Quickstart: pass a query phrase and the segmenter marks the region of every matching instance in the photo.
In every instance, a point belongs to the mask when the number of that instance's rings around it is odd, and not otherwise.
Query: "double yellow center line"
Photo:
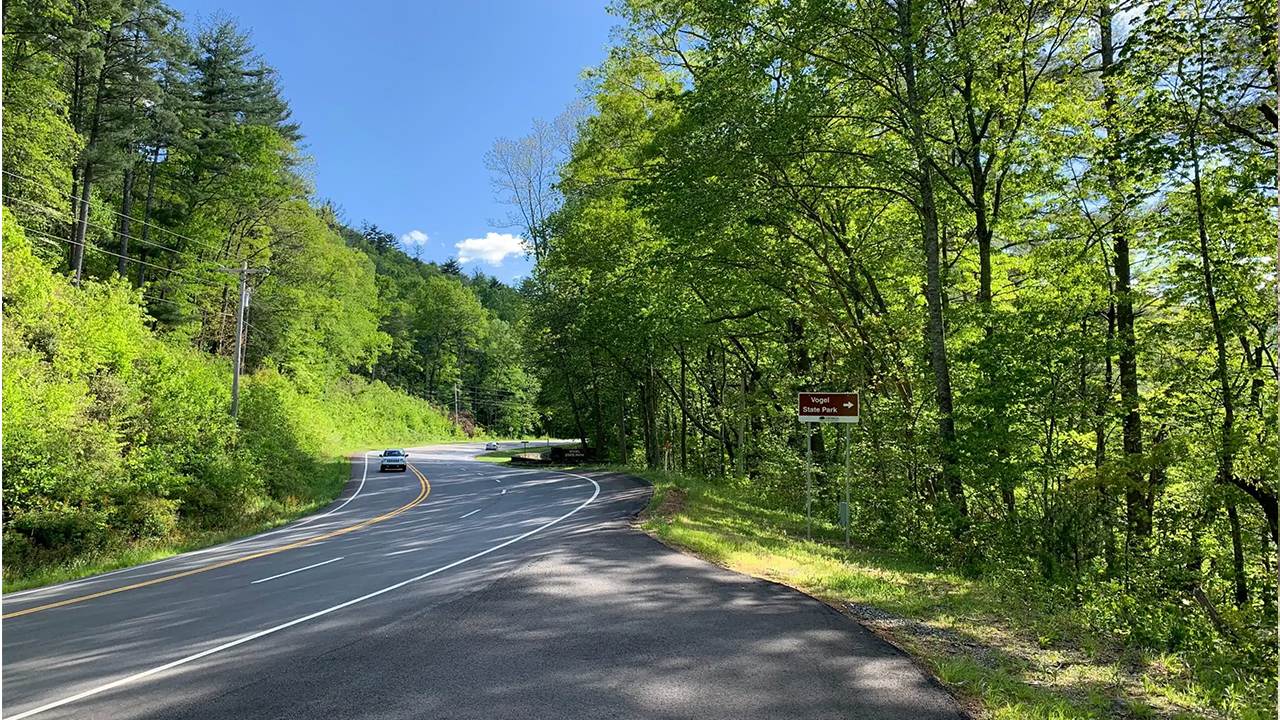
[[[432,487],[425,475],[412,465],[407,468],[418,478],[421,488],[419,494],[410,502],[385,514],[331,532],[315,535],[289,544],[254,553],[127,585],[19,610],[4,614],[0,618],[8,619],[83,602],[94,599],[158,584],[303,547],[365,528],[392,518],[411,509],[424,501],[430,493]]]

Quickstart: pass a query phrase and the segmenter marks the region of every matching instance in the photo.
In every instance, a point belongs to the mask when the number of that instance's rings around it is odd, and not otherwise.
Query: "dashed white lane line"
[[[256,580],[250,582],[250,584],[256,584],[265,582],[283,577],[332,563],[344,559],[343,557],[337,557],[335,558],[292,570]]]
[[[473,515],[481,511],[484,508],[478,508],[474,510],[463,515],[458,519],[464,519]]]
[[[420,547],[412,548],[385,553],[384,552],[384,556],[393,556],[418,551],[424,548]]]
[[[590,497],[564,514],[528,531],[476,553],[429,571],[369,593],[275,626],[267,628],[225,643],[48,703],[12,716],[9,720],[19,720],[87,698],[152,676],[315,619],[396,590],[492,553],[516,543],[559,523],[591,504],[600,494],[601,488],[596,481],[588,477],[568,472],[552,471],[558,474],[585,480],[594,485],[594,491]]]

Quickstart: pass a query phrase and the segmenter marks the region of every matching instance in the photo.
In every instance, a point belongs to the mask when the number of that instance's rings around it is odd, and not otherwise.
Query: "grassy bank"
[[[290,437],[292,449],[275,448],[291,461],[275,463],[270,472],[276,474],[279,486],[290,489],[278,497],[264,494],[251,500],[237,516],[221,516],[217,525],[209,528],[192,519],[176,522],[171,532],[157,537],[134,538],[115,536],[101,547],[48,562],[25,565],[4,564],[3,592],[7,593],[72,580],[153,561],[264,532],[324,508],[340,494],[351,473],[348,454],[370,448],[404,446],[454,439],[447,421],[422,414],[425,404],[379,385],[349,384],[331,389],[320,397],[292,397],[290,406],[294,420],[276,428],[277,434],[252,436],[248,441],[262,443],[266,437]],[[338,410],[342,417],[357,418],[346,423],[332,412]],[[258,452],[269,453],[273,448],[260,446]]]
[[[861,548],[844,548],[842,530],[826,522],[814,522],[814,541],[806,541],[804,513],[762,508],[753,503],[751,488],[641,471],[656,489],[641,527],[663,542],[733,570],[790,585],[831,604],[914,656],[980,718],[1066,720],[1097,718],[1260,718],[1268,715],[1270,695],[1214,692],[1197,680],[1187,658],[1129,648],[1117,639],[1091,631],[1071,603],[1027,580],[967,578],[909,558]]]
[[[267,363],[242,381],[238,419],[230,417],[229,364],[225,358],[196,350],[179,334],[157,332],[134,287],[118,279],[75,283],[47,269],[12,222],[4,222],[3,394],[4,400],[3,506],[3,579],[5,592],[70,579],[142,562],[266,529],[320,508],[339,494],[349,471],[343,456],[351,450],[452,439],[458,431],[441,409],[384,384],[344,372],[327,375],[299,373]]]
[[[529,451],[522,449],[511,449],[509,450],[500,450],[487,452],[476,457],[475,460],[497,464],[509,464],[512,458],[518,455]]]
[[[37,567],[12,573],[6,568],[2,592],[8,593],[73,580],[119,569],[143,564],[270,530],[323,508],[339,495],[349,475],[349,462],[343,457],[321,464],[323,470],[312,487],[315,494],[309,499],[262,508],[239,524],[215,529],[179,527],[171,535],[126,543],[77,556],[62,563]]]
[[[480,461],[501,464],[509,464],[512,458],[522,454],[531,453],[540,453],[548,449],[548,446],[544,444],[539,444],[531,441],[527,448],[521,448],[505,449],[494,451],[490,451],[477,456],[475,459]]]

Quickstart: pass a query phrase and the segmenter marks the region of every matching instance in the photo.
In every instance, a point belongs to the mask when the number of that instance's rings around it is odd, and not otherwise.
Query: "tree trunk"
[[[1122,438],[1127,464],[1126,512],[1128,538],[1150,536],[1151,518],[1145,511],[1144,475],[1140,460],[1143,454],[1142,425],[1139,404],[1136,335],[1131,272],[1130,237],[1123,215],[1125,211],[1123,198],[1113,196],[1107,200],[1112,217],[1113,268],[1115,277],[1116,318],[1119,341],[1118,362],[1121,402],[1123,413]],[[1112,148],[1118,148],[1122,141],[1115,116],[1117,103],[1112,86],[1107,81],[1115,71],[1115,53],[1112,31],[1114,13],[1110,5],[1104,2],[1099,13],[1101,71],[1103,82],[1104,121],[1107,132],[1107,143]],[[1120,188],[1118,161],[1113,154],[1106,160],[1109,187]]]
[[[102,115],[102,106],[108,68],[108,62],[103,64],[98,74],[91,122],[87,140],[84,150],[82,185],[77,220],[75,249],[76,257],[74,265],[75,275],[75,283],[79,286],[82,278],[86,236],[94,170],[93,153],[99,138]],[[110,47],[117,28],[113,26],[109,29],[106,44]]]
[[[627,442],[626,419],[626,393],[625,388],[622,391],[619,406],[619,440],[620,462],[625,465],[627,461],[628,453]]]
[[[587,434],[582,419],[581,407],[574,390],[574,382],[569,373],[569,364],[564,356],[564,352],[562,348],[560,354],[562,359],[561,366],[561,372],[565,385],[566,391],[574,417],[575,427],[579,439],[585,448],[587,444]]]
[[[654,369],[650,364],[641,387],[643,431],[645,446],[645,458],[646,466],[650,469],[657,469],[660,464],[660,441],[658,436],[657,419],[657,392],[654,380]]]
[[[592,360],[592,386],[594,410],[595,446],[597,450],[604,450],[608,447],[603,405],[600,393],[600,382],[595,369],[595,364]]]
[[[156,148],[153,152],[149,165],[147,191],[144,206],[144,214],[142,221],[141,241],[145,246],[149,240],[150,219],[153,201],[156,173],[159,155],[159,148]],[[137,280],[136,284],[139,288],[144,284],[146,266],[140,261],[137,265]]]
[[[73,128],[79,136],[84,133],[82,107],[84,99],[83,64],[78,53],[73,65],[70,99],[69,118]],[[71,172],[72,182],[70,196],[70,217],[74,219],[71,224],[69,235],[70,240],[68,265],[74,270],[77,260],[76,239],[79,228],[79,206],[81,171],[80,163],[74,163]]]
[[[687,387],[686,374],[687,364],[683,348],[679,351],[680,363],[680,454],[680,469],[683,474],[687,469]]]
[[[1227,485],[1235,485],[1237,481],[1234,471],[1234,394],[1230,385],[1224,328],[1216,299],[1216,287],[1208,241],[1198,143],[1193,142],[1192,153],[1193,182],[1201,267],[1204,283],[1206,300],[1215,343],[1215,369],[1223,412],[1220,428],[1220,443],[1217,481]],[[1235,507],[1233,503],[1228,511],[1238,526]],[[1233,536],[1238,536],[1239,532],[1237,526],[1233,531]]]
[[[1109,349],[1104,359],[1104,379],[1103,388],[1099,393],[1096,407],[1095,442],[1095,465],[1100,474],[1107,460],[1106,428],[1111,389],[1114,378],[1114,366]],[[1105,528],[1104,549],[1107,576],[1112,579],[1120,575],[1120,566],[1116,542],[1116,528],[1114,502],[1111,489],[1101,482],[1098,488],[1102,498]],[[1108,303],[1107,314],[1106,347],[1113,345],[1115,334],[1115,306],[1113,301]]]
[[[1226,508],[1229,522],[1232,545],[1232,563],[1234,587],[1234,597],[1236,608],[1244,608],[1249,602],[1248,594],[1247,579],[1245,575],[1245,562],[1242,542],[1241,525],[1237,508],[1234,500],[1229,500]]]
[[[117,272],[123,278],[127,278],[127,265],[129,257],[129,241],[131,229],[131,215],[133,199],[133,188],[135,172],[132,166],[128,166],[124,172],[121,207],[121,216],[119,222],[119,254]]]
[[[738,424],[738,461],[737,472],[740,477],[746,477],[747,472],[746,461],[746,451],[747,417],[746,399],[747,389],[746,368],[741,369],[740,400]]]
[[[75,252],[76,235],[78,231],[80,188],[81,169],[78,163],[72,166],[72,182],[70,196],[71,220],[68,238],[70,242],[68,249],[68,267],[74,268],[76,259]]]
[[[924,128],[924,113],[920,93],[916,85],[915,58],[919,49],[915,31],[914,6],[912,0],[902,0],[897,4],[898,30],[902,52],[901,60],[906,92],[912,145],[916,155],[918,208],[921,225],[926,268],[925,294],[928,308],[926,333],[930,352],[930,364],[934,375],[936,400],[938,407],[938,430],[941,447],[940,460],[941,467],[940,478],[953,512],[961,522],[956,524],[956,530],[960,530],[968,514],[963,485],[955,467],[956,435],[953,414],[953,401],[943,308],[942,268],[938,219],[934,188],[934,178],[929,159]]]
[[[72,265],[74,272],[74,281],[77,286],[81,284],[85,251],[86,232],[92,187],[93,173],[93,165],[86,163],[82,174],[81,193],[74,232]]]

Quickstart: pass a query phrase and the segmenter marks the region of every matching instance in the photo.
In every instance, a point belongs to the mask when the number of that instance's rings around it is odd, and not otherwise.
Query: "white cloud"
[[[427,233],[418,229],[415,229],[400,236],[400,242],[407,247],[420,246],[425,246],[429,241],[429,237]]]
[[[523,239],[508,233],[498,233],[488,232],[484,238],[468,238],[454,245],[458,252],[458,261],[465,263],[475,261],[479,261],[498,267],[507,256],[523,253],[525,248]]]

